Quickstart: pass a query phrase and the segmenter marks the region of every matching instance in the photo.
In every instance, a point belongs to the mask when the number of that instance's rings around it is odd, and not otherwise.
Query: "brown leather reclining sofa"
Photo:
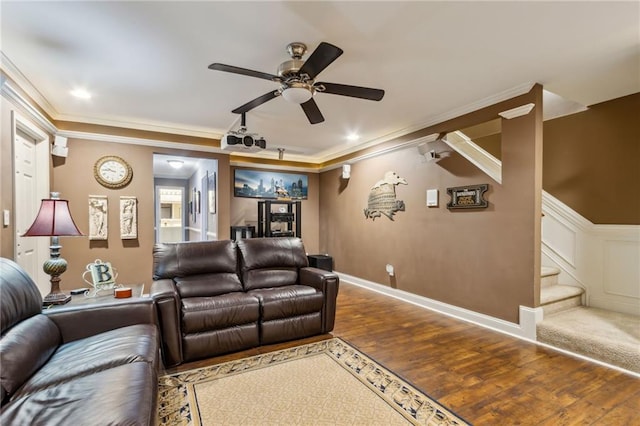
[[[127,303],[102,304],[88,307],[66,306],[41,313],[42,297],[36,285],[20,266],[11,260],[0,258],[0,393],[2,404],[0,425],[89,425],[98,424],[127,425],[151,425],[155,423],[157,392],[157,372],[160,358],[156,313],[151,298],[132,300]]]
[[[337,275],[331,272],[309,267],[303,243],[299,238],[257,238],[235,241],[231,240],[157,244],[154,248],[153,282],[150,293],[157,305],[162,339],[164,363],[168,366],[262,345],[296,339],[329,332],[333,329],[339,280]]]

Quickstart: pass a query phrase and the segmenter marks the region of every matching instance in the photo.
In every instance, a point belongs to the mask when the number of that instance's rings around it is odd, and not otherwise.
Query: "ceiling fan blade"
[[[301,104],[301,106],[311,124],[317,124],[323,122],[324,118],[313,98],[312,98],[306,102]]]
[[[278,76],[271,74],[252,70],[234,66],[217,63],[214,63],[208,66],[209,69],[214,70],[228,72],[253,77],[264,79],[277,82],[280,82],[281,80]]]
[[[298,72],[299,75],[306,74],[313,80],[316,76],[335,60],[343,53],[343,50],[335,46],[325,42],[321,42],[320,44],[309,57],[302,66]]]
[[[383,97],[385,93],[385,90],[364,87],[331,83],[319,82],[313,86],[324,86],[324,90],[319,90],[320,93],[327,93],[337,95],[347,96],[369,100],[380,101]]]
[[[264,103],[273,99],[279,95],[279,91],[271,91],[239,107],[233,110],[232,113],[242,114],[251,110]]]

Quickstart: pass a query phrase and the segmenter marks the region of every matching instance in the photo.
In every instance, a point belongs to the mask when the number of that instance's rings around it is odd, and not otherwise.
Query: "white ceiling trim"
[[[228,155],[232,153],[217,147],[169,141],[121,136],[89,132],[59,130],[4,79],[2,83],[2,94],[10,100],[25,108],[29,115],[54,135],[72,138],[127,144],[216,153]],[[528,92],[532,88],[534,83],[526,83],[515,87],[437,116],[427,122],[398,131],[373,140],[367,143],[354,146],[346,150],[337,151],[319,158],[310,156],[292,155],[289,159],[293,161],[300,161],[315,164],[320,164],[341,156],[346,155],[381,144],[419,130],[463,115]],[[302,170],[316,173],[334,169],[340,167],[344,164],[350,164],[398,150],[427,141],[431,141],[433,134],[398,144],[387,148],[351,158],[344,162],[338,163],[319,169],[315,169],[303,167],[286,167],[295,170]],[[252,157],[258,157],[272,159],[273,154],[269,152],[261,152]],[[283,167],[277,165],[260,165],[259,167],[278,169]],[[233,161],[233,165],[247,165],[247,163]],[[94,120],[97,125],[104,120]]]
[[[530,111],[534,109],[535,103],[529,103],[518,107],[514,108],[498,113],[499,116],[506,119],[511,119],[526,115],[528,115]]]
[[[10,78],[23,90],[51,117],[55,119],[58,113],[52,105],[15,65],[5,54],[4,52],[0,50],[0,67],[7,75]]]
[[[38,125],[42,127],[46,131],[55,135],[57,129],[54,125],[18,92],[11,85],[3,76],[0,82],[2,96],[15,105],[23,109],[29,118],[33,120]]]
[[[369,159],[396,151],[414,147],[422,143],[434,142],[438,138],[439,134],[435,133],[398,144],[390,147],[351,158],[343,162],[337,163],[320,169],[320,172],[331,170],[342,167],[344,165],[350,165],[364,160]]]
[[[59,114],[53,119],[63,121],[67,121],[122,128],[137,130],[174,134],[178,135],[199,137],[219,140],[227,132],[217,129],[213,129],[193,127],[179,127],[163,123],[144,121],[131,122],[114,119],[96,119],[80,116]]]
[[[163,148],[169,148],[182,150],[208,152],[223,154],[231,154],[217,147],[202,145],[151,139],[138,138],[86,132],[59,130],[56,135],[69,138],[82,139],[106,142],[147,146]]]
[[[302,167],[293,166],[289,165],[265,164],[246,163],[244,162],[230,161],[231,166],[246,168],[252,168],[274,170],[298,171],[300,172],[315,173],[317,174],[323,171],[316,168]]]
[[[375,139],[367,143],[355,146],[342,150],[329,150],[319,153],[320,158],[315,161],[322,163],[341,156],[346,155],[398,138],[405,135],[464,115],[498,103],[529,92],[536,83],[527,82],[509,89],[452,110],[434,117],[420,124],[403,129]]]

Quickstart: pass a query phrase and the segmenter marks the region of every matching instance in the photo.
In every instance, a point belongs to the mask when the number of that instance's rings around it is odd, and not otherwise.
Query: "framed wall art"
[[[107,196],[99,195],[89,195],[89,240],[108,240],[108,201]]]
[[[121,239],[138,239],[137,228],[137,198],[133,196],[120,196],[120,229]]]
[[[208,210],[209,214],[216,214],[216,174],[217,173],[213,172],[207,176],[207,194]]]
[[[472,185],[461,187],[457,187],[447,188],[447,192],[450,196],[451,200],[447,205],[447,209],[465,209],[484,208],[488,207],[488,201],[484,199],[483,195],[488,189],[488,184],[480,184],[476,185]]]
[[[243,197],[265,199],[279,199],[306,200],[308,196],[308,176],[303,174],[286,173],[275,171],[263,171],[243,169],[236,169],[234,175],[234,196],[239,197]]]

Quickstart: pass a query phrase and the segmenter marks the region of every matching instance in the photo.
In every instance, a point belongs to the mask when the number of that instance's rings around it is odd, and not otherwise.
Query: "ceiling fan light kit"
[[[213,63],[208,68],[212,70],[228,72],[272,81],[281,85],[278,89],[269,92],[233,110],[233,113],[243,114],[279,96],[292,103],[300,104],[310,123],[315,124],[323,122],[324,118],[313,98],[317,92],[358,98],[367,100],[380,101],[384,95],[384,90],[333,83],[315,82],[317,75],[343,54],[342,49],[322,41],[305,62],[301,58],[306,52],[307,48],[305,44],[300,42],[292,42],[287,47],[287,51],[292,59],[285,61],[278,66],[276,75],[219,63]]]
[[[298,104],[302,104],[310,100],[313,96],[313,92],[302,83],[295,83],[295,84],[283,89],[281,94],[284,99],[292,103]]]

